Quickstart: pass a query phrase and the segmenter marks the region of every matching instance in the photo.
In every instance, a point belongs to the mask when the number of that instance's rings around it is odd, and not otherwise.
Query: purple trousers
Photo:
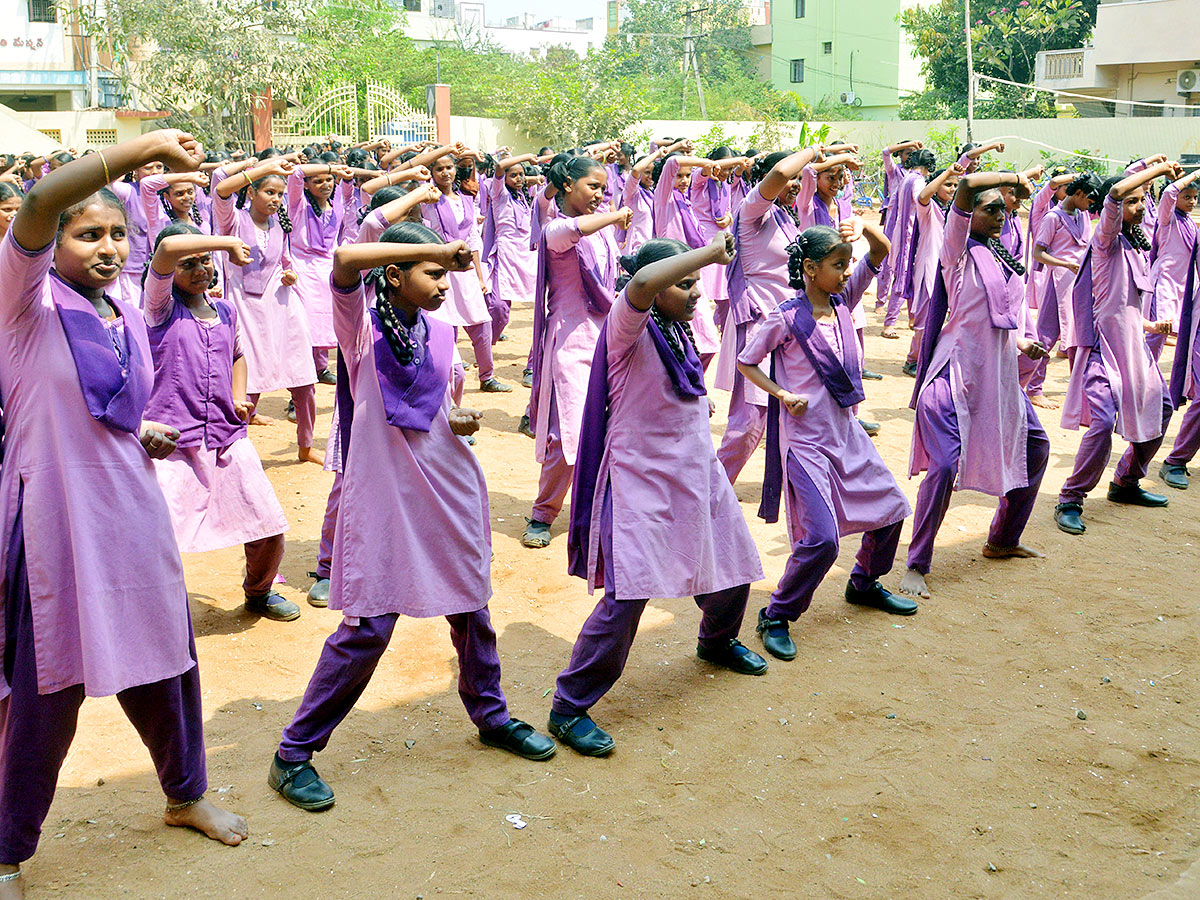
[[[767,608],[768,618],[794,621],[809,608],[816,590],[837,559],[839,551],[839,528],[832,512],[803,467],[789,454],[787,460],[788,488],[800,526],[783,574]],[[870,587],[876,580],[889,572],[893,566],[903,524],[903,520],[865,532],[850,578],[851,585],[860,590]]]
[[[724,468],[731,484],[735,483],[742,470],[761,442],[766,428],[767,408],[748,403],[744,397],[745,378],[739,372],[734,375],[733,390],[731,394],[726,429],[717,452],[717,458]],[[745,347],[750,322],[736,325],[736,351],[739,355]]]
[[[293,763],[305,761],[325,748],[334,730],[349,713],[365,689],[379,661],[389,644],[398,616],[393,614],[362,618],[356,627],[343,622],[326,641],[300,706],[290,724],[285,728],[279,748],[280,759]],[[495,632],[491,624],[489,610],[485,607],[477,611],[446,616],[460,664],[458,687],[460,697],[472,722],[481,730],[501,727],[509,721],[506,700],[500,684],[501,673]]]
[[[552,706],[554,712],[569,716],[583,715],[611,689],[623,672],[647,599],[616,600],[610,565],[605,564],[605,593],[584,624],[573,648],[569,664],[558,676]],[[702,611],[698,642],[717,648],[739,635],[749,593],[749,585],[745,584],[712,593],[697,595],[694,599]],[[612,559],[612,527],[611,492],[606,495],[600,535],[603,557],[606,561]]]
[[[478,370],[478,376],[481,383],[493,377],[494,373],[493,340],[492,322],[490,320],[480,324],[464,326],[465,331],[472,344],[475,355],[476,366]],[[454,332],[457,338],[457,327]]]
[[[19,511],[6,565],[9,590],[5,602],[6,643],[3,662],[5,675],[12,692],[0,704],[0,864],[16,865],[32,857],[54,795],[59,771],[73,740],[85,689],[81,684],[48,694],[39,694],[35,658],[35,638],[24,549],[22,518]],[[202,708],[198,668],[195,664],[186,673],[166,680],[129,688],[116,695],[120,705],[149,751],[168,803],[181,803],[201,797],[207,788]],[[195,659],[195,646],[191,641],[191,656]]]
[[[335,472],[321,528],[316,575],[318,579],[330,579],[334,537],[336,532],[336,524],[342,489],[343,472]]]
[[[552,390],[547,429],[545,457],[540,470],[538,492],[531,514],[533,520],[551,525],[560,513],[572,484],[574,467],[566,461],[562,445],[558,408],[554,392]]]
[[[306,385],[288,389],[295,408],[297,420],[297,441],[299,448],[311,448],[313,443],[316,409],[316,394],[315,385]],[[261,394],[256,393],[247,395],[247,399],[257,407]]]
[[[285,539],[283,533],[244,544],[246,564],[246,575],[242,584],[246,597],[259,597],[269,593],[273,585],[284,555]]]
[[[913,532],[907,563],[908,567],[923,574],[929,574],[935,538],[947,512],[957,478],[962,445],[948,372],[944,370],[921,392],[916,412],[916,427],[920,428],[922,440],[930,459],[928,470],[919,490],[915,509]],[[1049,459],[1049,441],[1029,399],[1024,397],[1027,422],[1027,486],[1011,490],[1001,498],[989,530],[988,541],[995,547],[1008,548],[1017,546],[1033,510],[1039,487]]]
[[[1118,408],[1109,380],[1098,352],[1093,351],[1088,358],[1084,379],[1084,390],[1092,421],[1081,440],[1075,459],[1073,471],[1064,484],[1059,496],[1060,503],[1082,503],[1085,497],[1099,482],[1110,458]],[[1119,485],[1135,484],[1146,475],[1150,462],[1162,444],[1163,435],[1148,441],[1131,443],[1119,461],[1112,480]],[[1163,434],[1174,411],[1167,390],[1163,388]]]
[[[328,369],[329,365],[329,348],[317,347],[313,347],[313,351],[314,366],[318,374]]]
[[[493,285],[492,291],[485,297],[491,318],[491,335],[493,344],[498,341],[510,321],[511,313],[511,300],[504,299]]]
[[[1044,384],[1048,368],[1049,356],[1036,360],[1031,359],[1024,354],[1020,354],[1018,358],[1018,367],[1020,383],[1027,396],[1035,396],[1043,393]]]
[[[1180,429],[1171,452],[1164,460],[1165,464],[1185,466],[1190,462],[1200,448],[1200,401],[1192,401],[1187,407],[1183,415],[1180,425]]]

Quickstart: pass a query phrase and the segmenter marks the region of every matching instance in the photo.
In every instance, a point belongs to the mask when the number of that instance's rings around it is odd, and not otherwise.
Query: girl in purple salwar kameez
[[[1111,502],[1146,507],[1166,507],[1168,497],[1141,489],[1139,483],[1161,443],[1173,409],[1164,379],[1147,343],[1147,334],[1170,334],[1172,323],[1170,319],[1152,320],[1145,318],[1146,296],[1153,291],[1149,260],[1150,243],[1139,226],[1145,211],[1145,184],[1164,174],[1180,175],[1177,165],[1166,161],[1142,168],[1126,178],[1113,177],[1103,184],[1103,209],[1073,288],[1074,332],[1072,370],[1063,409],[1062,427],[1074,430],[1086,425],[1072,472],[1063,485],[1054,517],[1060,531],[1078,535],[1087,530],[1082,518],[1084,497],[1098,484],[1108,464],[1114,429],[1131,444],[1117,465],[1107,496]]]
[[[998,241],[1007,213],[1000,187],[1009,184],[1024,198],[1033,192],[1028,179],[1014,172],[965,174],[960,180],[945,224],[940,270],[927,313],[912,405],[917,412],[908,474],[927,473],[918,492],[907,570],[900,591],[911,596],[929,597],[925,577],[930,570],[934,541],[955,490],[970,489],[1002,498],[982,553],[988,558],[1035,557],[1042,555],[1020,543],[1049,458],[1049,441],[1018,381],[1018,353],[1037,358],[1046,350],[1023,334],[1025,308],[1023,268]]]
[[[192,170],[201,162],[198,143],[180,131],[156,131],[68,164],[37,183],[0,245],[0,335],[0,390],[5,400],[5,459],[0,475],[0,571],[4,572],[0,698],[0,880],[9,896],[20,896],[18,868],[35,850],[84,697],[115,695],[152,755],[167,801],[166,824],[191,826],[224,843],[238,844],[248,835],[245,820],[208,802],[200,689],[182,564],[151,458],[170,454],[180,431],[142,418],[154,382],[150,349],[140,311],[120,299],[116,281],[129,252],[124,209],[112,192],[95,193],[114,179],[153,160]]]
[[[793,549],[769,605],[759,611],[757,628],[767,651],[777,658],[790,661],[797,654],[788,627],[808,609],[815,591],[838,557],[840,537],[863,532],[862,546],[845,593],[847,601],[903,615],[915,614],[917,603],[886,591],[878,580],[892,569],[903,522],[912,509],[852,410],[863,398],[860,352],[851,314],[888,254],[888,240],[876,226],[862,227],[871,250],[855,267],[851,249],[860,229],[853,220],[842,222],[840,231],[819,225],[801,232],[790,250],[789,277],[796,294],[771,312],[739,356],[740,372],[771,397],[766,470],[760,516],[769,522],[777,521],[780,497],[786,493],[787,529]],[[771,374],[767,376],[758,366],[769,358]]]
[[[573,491],[568,551],[570,573],[586,579],[589,591],[603,587],[603,598],[584,624],[566,669],[558,676],[550,717],[550,732],[582,755],[602,756],[614,749],[614,740],[590,718],[589,711],[620,678],[648,598],[692,595],[703,612],[696,655],[702,659],[746,675],[764,674],[767,662],[737,641],[751,582],[763,577],[758,554],[733,491],[713,451],[709,428],[712,406],[706,395],[702,367],[688,327],[700,299],[699,270],[706,265],[730,262],[732,237],[724,234],[697,251],[678,241],[654,240],[644,245],[637,257],[621,261],[634,277],[614,302],[604,322],[591,371]]]
[[[463,438],[477,431],[481,413],[452,406],[449,385],[454,343],[452,327],[428,315],[447,300],[449,270],[468,271],[474,264],[473,253],[462,240],[448,245],[425,226],[406,222],[386,229],[379,243],[345,245],[336,251],[331,281],[335,302],[335,325],[347,376],[338,383],[344,483],[334,543],[329,607],[343,612],[342,622],[327,640],[299,708],[283,735],[269,770],[268,783],[294,805],[311,812],[333,806],[334,794],[310,763],[360,697],[389,644],[399,616],[446,617],[460,665],[459,694],[483,742],[531,759],[546,759],[556,751],[553,741],[508,714],[495,635],[489,615],[491,538],[487,488],[480,465]],[[371,306],[361,272],[370,271],[375,302]]]

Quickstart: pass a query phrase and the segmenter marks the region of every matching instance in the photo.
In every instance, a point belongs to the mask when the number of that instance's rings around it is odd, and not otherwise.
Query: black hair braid
[[[314,214],[319,221],[322,218],[323,214],[317,201],[314,195],[305,187],[304,191],[306,199],[307,199]]]
[[[673,327],[676,323],[682,327],[682,332],[695,350],[695,340],[688,322],[684,321],[673,322],[666,320],[656,306],[652,306],[650,312],[654,321],[664,336],[676,358],[681,362],[686,361],[686,350],[680,342],[680,332]]]
[[[1015,274],[1019,276],[1024,276],[1026,270],[1024,265],[1014,257],[999,239],[995,238],[988,238],[986,245],[1002,264],[1006,266]]]
[[[293,229],[293,224],[285,207],[281,206],[277,213],[277,217],[281,228],[284,234],[290,234]]]
[[[374,286],[376,297],[376,309],[379,314],[381,329],[388,345],[398,362],[404,366],[411,365],[416,356],[416,343],[408,328],[401,323],[393,307],[387,297],[387,285],[384,267],[377,267],[371,271],[367,278]]]
[[[248,185],[241,188],[236,194],[236,198],[235,207],[240,210],[244,208],[247,197]]]
[[[788,285],[794,290],[800,291],[805,288],[803,265],[804,257],[804,244],[799,234],[796,239],[786,247],[788,259],[787,268]]]
[[[1123,231],[1135,250],[1150,251],[1152,247],[1151,243],[1147,238],[1140,224],[1133,224],[1125,227]]]

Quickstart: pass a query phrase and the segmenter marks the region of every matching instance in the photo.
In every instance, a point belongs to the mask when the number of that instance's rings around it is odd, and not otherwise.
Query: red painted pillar
[[[273,104],[272,89],[268,85],[264,94],[255,99],[253,110],[253,127],[254,145],[256,153],[272,146],[273,137],[272,130]]]

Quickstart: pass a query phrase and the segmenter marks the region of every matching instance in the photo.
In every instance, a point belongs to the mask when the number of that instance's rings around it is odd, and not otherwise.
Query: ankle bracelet
[[[204,795],[202,794],[194,799],[180,803],[174,804],[168,803],[166,809],[169,811],[178,811],[193,806],[203,799]]]

